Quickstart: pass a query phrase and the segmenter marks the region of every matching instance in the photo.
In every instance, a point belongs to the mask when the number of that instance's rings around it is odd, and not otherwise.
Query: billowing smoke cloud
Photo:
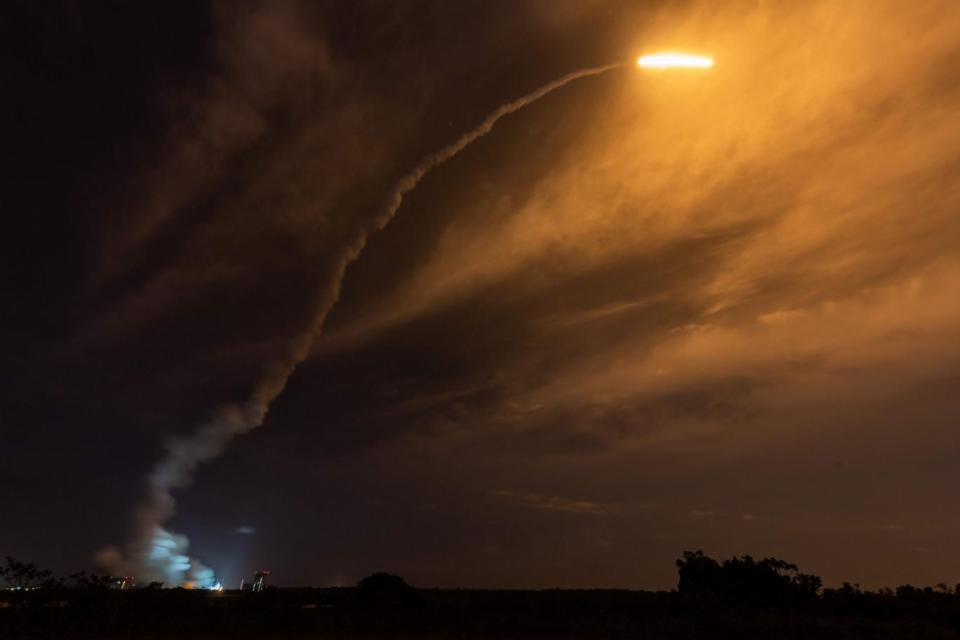
[[[148,476],[149,494],[137,512],[134,538],[123,555],[110,548],[101,554],[101,559],[111,570],[134,574],[141,580],[158,580],[169,584],[192,580],[200,586],[213,586],[214,573],[187,555],[188,540],[185,536],[168,531],[163,526],[174,514],[176,505],[173,493],[190,485],[199,465],[219,456],[233,439],[262,425],[272,403],[282,392],[295,369],[307,357],[331,310],[339,299],[346,269],[361,255],[370,233],[380,230],[392,220],[406,195],[434,168],[452,158],[473,142],[490,132],[500,119],[523,108],[575,80],[604,73],[623,65],[615,64],[572,72],[494,110],[477,126],[449,145],[425,157],[393,186],[383,208],[365,224],[344,247],[317,302],[317,310],[310,324],[268,368],[246,401],[222,406],[211,419],[186,436],[173,439],[167,444],[167,455]]]

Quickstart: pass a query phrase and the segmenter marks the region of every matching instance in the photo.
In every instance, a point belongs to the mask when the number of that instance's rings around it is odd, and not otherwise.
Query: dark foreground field
[[[55,593],[7,594],[0,605],[0,638],[295,638],[392,636],[396,637],[595,638],[955,638],[960,637],[960,595],[920,591],[915,594],[865,594],[854,591],[829,591],[809,601],[774,605],[726,601],[715,596],[611,590],[487,591],[465,590],[420,590],[370,594],[358,589],[270,589],[261,593],[237,592],[213,593],[178,589]]]
[[[0,591],[0,640],[27,638],[192,638],[208,640],[247,638],[548,638],[741,639],[745,638],[830,639],[960,638],[960,587],[915,588],[908,586],[868,593],[853,585],[824,590],[820,577],[800,572],[796,566],[772,557],[757,561],[747,555],[718,562],[698,551],[685,553],[677,560],[678,582],[676,590],[656,592],[617,590],[554,590],[524,591],[415,589],[398,576],[374,573],[352,588],[302,589],[274,589],[220,592],[163,588],[158,582],[143,588],[116,590],[117,579],[76,574],[68,581],[52,578],[48,572],[10,558],[0,571],[11,589]]]

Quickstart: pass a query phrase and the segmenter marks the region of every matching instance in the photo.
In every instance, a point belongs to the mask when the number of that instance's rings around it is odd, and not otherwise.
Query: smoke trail
[[[205,574],[210,571],[186,557],[187,543],[185,536],[170,533],[161,526],[175,513],[174,491],[189,486],[199,465],[220,455],[231,440],[260,426],[263,422],[272,403],[283,391],[294,370],[306,358],[328,315],[339,299],[346,268],[360,256],[371,233],[385,227],[395,215],[405,196],[434,168],[450,159],[476,140],[490,132],[500,119],[523,108],[576,79],[601,74],[623,65],[615,64],[572,72],[494,110],[477,126],[449,145],[425,157],[394,185],[383,208],[365,224],[346,245],[338,259],[327,286],[321,293],[316,312],[309,326],[267,370],[245,402],[228,404],[220,408],[211,420],[201,425],[191,434],[171,440],[167,445],[167,455],[149,475],[149,494],[137,512],[135,535],[125,558],[114,549],[106,549],[101,556],[111,569],[135,573],[141,580],[182,581],[183,576]]]

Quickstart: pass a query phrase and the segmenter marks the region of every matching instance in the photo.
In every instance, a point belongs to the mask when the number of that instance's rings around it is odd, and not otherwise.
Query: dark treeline
[[[901,587],[870,592],[846,583],[839,588],[823,588],[819,577],[801,573],[795,565],[773,558],[734,557],[720,562],[698,552],[686,552],[677,560],[678,580],[676,590],[656,592],[620,590],[496,590],[416,589],[397,576],[376,573],[350,588],[286,589],[268,588],[261,592],[237,591],[217,592],[162,588],[157,584],[119,591],[120,579],[79,573],[62,580],[31,564],[7,558],[0,571],[0,638],[192,638],[368,636],[439,637],[602,637],[666,639],[687,638],[960,638],[960,587]]]

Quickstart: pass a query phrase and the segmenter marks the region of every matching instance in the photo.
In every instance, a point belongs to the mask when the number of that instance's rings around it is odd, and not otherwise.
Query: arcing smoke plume
[[[270,366],[245,402],[225,405],[216,412],[212,420],[201,425],[191,434],[171,440],[167,446],[167,455],[149,475],[149,494],[137,512],[135,537],[123,554],[111,548],[101,553],[101,561],[113,571],[136,575],[139,579],[178,583],[188,578],[204,586],[211,586],[213,572],[187,557],[187,537],[169,532],[161,526],[175,513],[174,490],[185,488],[192,482],[194,472],[200,464],[217,457],[232,439],[254,429],[262,424],[273,401],[281,394],[294,370],[306,358],[328,315],[339,299],[345,271],[362,253],[370,233],[384,228],[395,215],[404,197],[435,167],[449,160],[474,141],[487,134],[501,118],[519,110],[577,79],[600,74],[621,66],[617,64],[572,72],[518,99],[497,107],[484,121],[451,144],[424,158],[394,185],[383,208],[347,243],[337,261],[328,285],[321,293],[313,320],[287,351]]]

